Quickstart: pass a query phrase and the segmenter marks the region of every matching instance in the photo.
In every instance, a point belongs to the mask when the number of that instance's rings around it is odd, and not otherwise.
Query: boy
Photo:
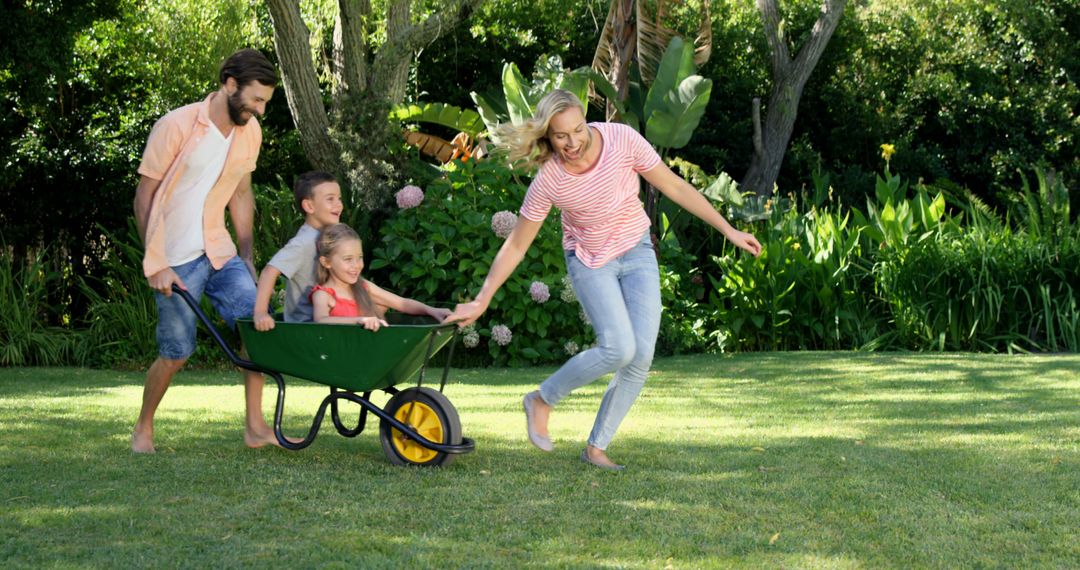
[[[311,289],[316,283],[316,241],[323,228],[338,223],[342,212],[341,189],[333,174],[322,171],[311,171],[300,176],[294,185],[294,198],[297,206],[305,216],[305,222],[290,241],[276,253],[263,270],[258,282],[253,317],[255,328],[259,331],[268,331],[274,328],[275,322],[269,313],[269,303],[278,277],[283,275],[288,279],[287,283],[284,316],[286,322],[310,322],[313,318],[310,297]]]

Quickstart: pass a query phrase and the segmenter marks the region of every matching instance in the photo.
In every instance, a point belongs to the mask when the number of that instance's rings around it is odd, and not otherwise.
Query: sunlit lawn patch
[[[629,467],[623,474],[601,472],[577,460],[604,385],[598,382],[563,402],[552,421],[556,451],[547,455],[527,445],[519,398],[553,369],[455,370],[446,392],[459,410],[465,434],[476,439],[478,450],[443,470],[395,469],[382,454],[375,424],[352,441],[327,431],[306,451],[248,450],[241,445],[242,395],[238,373],[186,372],[177,378],[157,417],[157,456],[134,456],[127,449],[141,394],[142,374],[72,369],[0,369],[0,567],[163,567],[512,567],[519,566],[673,568],[729,567],[1078,567],[1080,558],[1080,357],[821,353],[784,353],[659,359],[646,389],[608,452]],[[299,380],[289,387],[287,427],[299,433],[325,389]]]

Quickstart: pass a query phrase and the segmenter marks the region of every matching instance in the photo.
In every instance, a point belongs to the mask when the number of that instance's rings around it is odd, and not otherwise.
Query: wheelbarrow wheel
[[[414,388],[397,392],[384,407],[385,412],[411,428],[418,434],[435,443],[461,444],[461,425],[456,409],[441,392],[426,387]],[[394,465],[445,466],[452,462],[456,455],[429,449],[392,426],[388,421],[380,420],[380,438],[384,452]]]

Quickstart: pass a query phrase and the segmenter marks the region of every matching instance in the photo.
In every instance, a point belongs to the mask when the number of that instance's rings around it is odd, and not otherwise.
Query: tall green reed
[[[48,292],[60,282],[62,274],[48,248],[40,248],[28,252],[25,257],[19,257],[7,246],[0,245],[0,366],[44,365],[49,366],[64,364],[70,361],[79,341],[79,334],[70,329],[48,324],[57,320],[56,310],[49,306]]]
[[[890,304],[899,337],[905,346],[918,349],[998,351],[1076,351],[1078,334],[1077,293],[1080,289],[1080,226],[1070,220],[1068,194],[1063,184],[1037,171],[1039,188],[1033,191],[1025,182],[1004,218],[971,194],[954,199],[958,204],[958,214],[925,239],[911,243],[905,248],[883,248],[875,268],[879,290]],[[954,223],[963,216],[964,224]]]
[[[875,345],[885,332],[882,308],[865,294],[874,287],[867,255],[866,225],[855,222],[851,212],[828,200],[827,177],[814,177],[817,188],[809,205],[792,195],[759,205],[747,200],[748,207],[734,212],[733,217],[756,234],[764,247],[759,259],[745,255],[726,244],[722,254],[712,258],[721,276],[709,275],[714,290],[709,301],[712,337],[721,350],[841,349]]]
[[[76,354],[78,363],[94,366],[119,367],[136,367],[144,365],[156,354],[155,325],[157,313],[153,292],[148,286],[142,271],[143,250],[132,219],[125,233],[115,234],[102,229],[103,243],[100,264],[103,270],[101,278],[85,277],[80,281],[80,290],[90,303],[85,320],[86,332]]]

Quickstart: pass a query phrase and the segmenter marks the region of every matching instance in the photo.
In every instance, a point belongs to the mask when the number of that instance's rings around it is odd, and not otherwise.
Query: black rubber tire
[[[439,443],[460,444],[462,439],[462,433],[460,421],[457,411],[445,395],[438,391],[427,387],[413,387],[401,391],[392,397],[383,409],[388,414],[395,417],[398,411],[404,406],[409,406],[413,401],[429,408],[437,419],[443,433],[443,441],[436,441]],[[413,465],[426,467],[447,466],[453,461],[457,454],[453,454],[431,450],[431,456],[418,460],[404,455],[394,440],[393,433],[398,432],[388,421],[380,420],[380,440],[385,454],[393,464],[402,466]]]

